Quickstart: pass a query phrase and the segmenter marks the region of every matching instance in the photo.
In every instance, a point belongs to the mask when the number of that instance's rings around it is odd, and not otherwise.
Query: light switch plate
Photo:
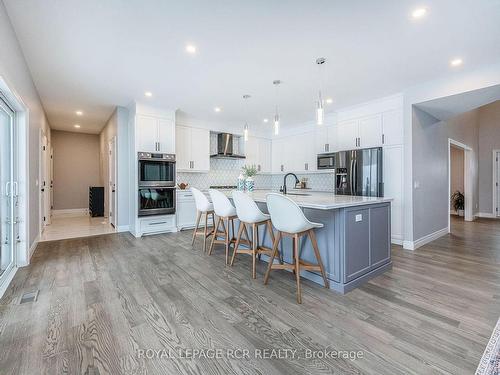
[[[356,222],[358,222],[362,221],[362,214],[356,214],[355,219]]]

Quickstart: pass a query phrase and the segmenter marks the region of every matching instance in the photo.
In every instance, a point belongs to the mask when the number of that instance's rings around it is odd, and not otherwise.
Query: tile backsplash
[[[210,161],[210,171],[206,173],[177,172],[177,183],[184,182],[200,189],[207,189],[212,185],[236,185],[238,177],[245,162],[243,159],[218,159],[212,158]],[[334,175],[332,171],[328,173],[297,174],[299,179],[308,178],[308,187],[317,191],[333,191],[333,185]],[[264,174],[255,176],[255,189],[278,189],[283,183],[283,178],[284,174]],[[291,184],[291,178],[288,183]]]

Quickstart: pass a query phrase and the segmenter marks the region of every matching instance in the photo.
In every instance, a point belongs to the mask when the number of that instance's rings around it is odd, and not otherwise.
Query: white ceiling
[[[80,123],[83,132],[99,132],[116,105],[127,105],[133,100],[144,100],[144,91],[151,91],[154,96],[148,100],[152,105],[181,110],[198,119],[222,122],[240,128],[245,117],[242,94],[251,94],[246,115],[251,126],[272,126],[261,122],[264,117],[272,118],[275,101],[274,79],[282,79],[279,96],[283,126],[314,119],[314,106],[319,80],[315,59],[320,56],[326,57],[323,91],[335,100],[327,111],[398,92],[415,84],[500,61],[500,0],[444,0],[352,1],[255,0],[251,1],[79,0],[3,0],[27,60],[52,128],[74,130],[73,124]],[[409,13],[423,3],[428,9],[428,16],[418,21],[410,20]],[[464,59],[463,67],[450,68],[449,60],[458,56]],[[187,54],[184,49],[187,43],[196,44],[198,51],[195,56]],[[85,112],[84,118],[77,118],[74,113],[78,108]],[[222,106],[222,112],[214,114],[213,106]]]

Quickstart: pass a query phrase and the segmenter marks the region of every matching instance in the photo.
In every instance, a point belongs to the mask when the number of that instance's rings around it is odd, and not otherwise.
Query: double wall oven
[[[138,216],[175,214],[176,190],[175,184],[176,176],[176,163],[174,154],[170,154],[143,152],[138,152]]]

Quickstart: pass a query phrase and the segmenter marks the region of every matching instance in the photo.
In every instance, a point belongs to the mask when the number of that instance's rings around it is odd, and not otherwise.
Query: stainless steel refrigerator
[[[335,156],[335,194],[348,195],[383,197],[383,175],[382,166],[383,162],[382,153],[382,147],[372,148],[337,152]]]

